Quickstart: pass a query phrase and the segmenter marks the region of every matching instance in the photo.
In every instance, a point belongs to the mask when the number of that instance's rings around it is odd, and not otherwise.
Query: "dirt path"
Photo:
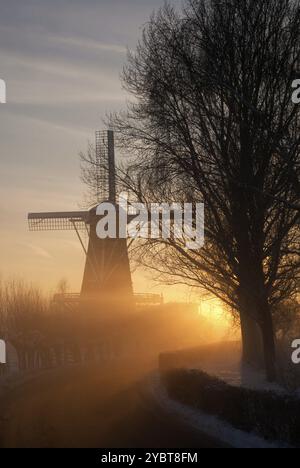
[[[217,443],[204,435],[200,437],[174,420],[141,397],[139,382],[144,373],[143,368],[115,364],[111,367],[93,367],[81,369],[50,371],[15,389],[1,402],[0,415],[0,447],[58,447],[135,448],[185,448],[218,447]]]

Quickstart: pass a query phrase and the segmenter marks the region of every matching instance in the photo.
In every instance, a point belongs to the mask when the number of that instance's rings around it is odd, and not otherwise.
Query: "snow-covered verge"
[[[224,368],[223,363],[204,363],[200,365],[192,365],[185,367],[192,370],[197,369],[217,378],[233,386],[247,388],[253,390],[270,391],[280,395],[289,394],[289,392],[277,383],[271,383],[267,382],[264,371],[258,369],[254,369],[247,365],[241,364],[241,360],[235,360]]]
[[[147,384],[150,395],[162,409],[176,417],[181,419],[182,424],[186,425],[201,433],[220,441],[223,445],[227,445],[233,448],[289,448],[288,444],[278,441],[270,442],[254,434],[245,432],[238,429],[214,416],[209,415],[204,412],[170,399],[160,377],[159,371],[149,377]]]
[[[268,383],[263,370],[253,368],[242,363],[242,351],[240,342],[229,342],[225,344],[217,343],[211,346],[203,347],[193,350],[186,350],[170,353],[165,353],[166,361],[165,368],[180,368],[190,370],[197,370],[204,372],[213,377],[215,377],[232,386],[261,391],[269,391],[279,395],[298,395],[298,391],[289,391],[283,386],[276,383]]]

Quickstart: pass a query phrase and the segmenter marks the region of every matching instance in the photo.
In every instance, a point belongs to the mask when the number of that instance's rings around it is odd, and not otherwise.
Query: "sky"
[[[128,97],[122,88],[120,76],[126,57],[127,48],[134,49],[143,29],[153,10],[162,6],[163,0],[9,0],[0,0],[0,78],[5,80],[7,88],[7,104],[0,104],[0,274],[5,277],[17,275],[53,291],[61,277],[68,280],[72,291],[79,291],[85,257],[74,232],[49,232],[37,233],[27,232],[27,212],[78,210],[82,202],[84,189],[79,179],[80,167],[78,154],[87,147],[88,141],[93,141],[95,129],[103,129],[102,120],[106,113],[124,108]],[[160,292],[162,288],[151,284],[148,277],[139,273],[134,276],[135,289],[139,292],[149,291]],[[177,288],[166,292],[171,298],[178,293]],[[173,0],[173,5],[181,3]]]

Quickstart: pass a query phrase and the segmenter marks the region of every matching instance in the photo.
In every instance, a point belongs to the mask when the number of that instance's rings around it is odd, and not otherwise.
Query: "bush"
[[[184,369],[166,369],[164,358],[161,356],[161,374],[163,382],[166,387],[169,397],[215,416],[241,430],[258,434],[268,440],[280,440],[293,445],[300,445],[300,400],[292,395],[282,395],[269,391],[254,390],[230,385],[201,371],[192,371]]]

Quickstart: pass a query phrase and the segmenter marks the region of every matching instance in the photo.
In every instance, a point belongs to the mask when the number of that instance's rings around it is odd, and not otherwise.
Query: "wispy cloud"
[[[127,48],[121,45],[100,42],[93,39],[87,38],[55,36],[49,36],[49,39],[57,43],[74,47],[79,48],[77,47],[88,49],[93,49],[103,51],[111,52],[120,54],[124,54],[127,52]]]
[[[19,243],[19,244],[28,250],[29,249],[34,255],[47,259],[51,259],[53,258],[49,252],[42,248],[36,245],[28,243]]]
[[[88,67],[84,67],[85,64],[81,61],[79,57],[66,56],[63,58],[60,56],[51,56],[46,59],[43,55],[29,53],[25,55],[18,52],[7,52],[2,49],[0,52],[1,63],[5,63],[5,67],[14,67],[14,69],[21,68],[28,72],[42,72],[46,74],[56,76],[58,80],[62,77],[69,79],[86,79],[95,78],[95,74],[101,71],[101,75],[111,79],[111,75],[109,67],[102,66],[97,62],[91,62]],[[118,75],[115,80],[118,81]]]

